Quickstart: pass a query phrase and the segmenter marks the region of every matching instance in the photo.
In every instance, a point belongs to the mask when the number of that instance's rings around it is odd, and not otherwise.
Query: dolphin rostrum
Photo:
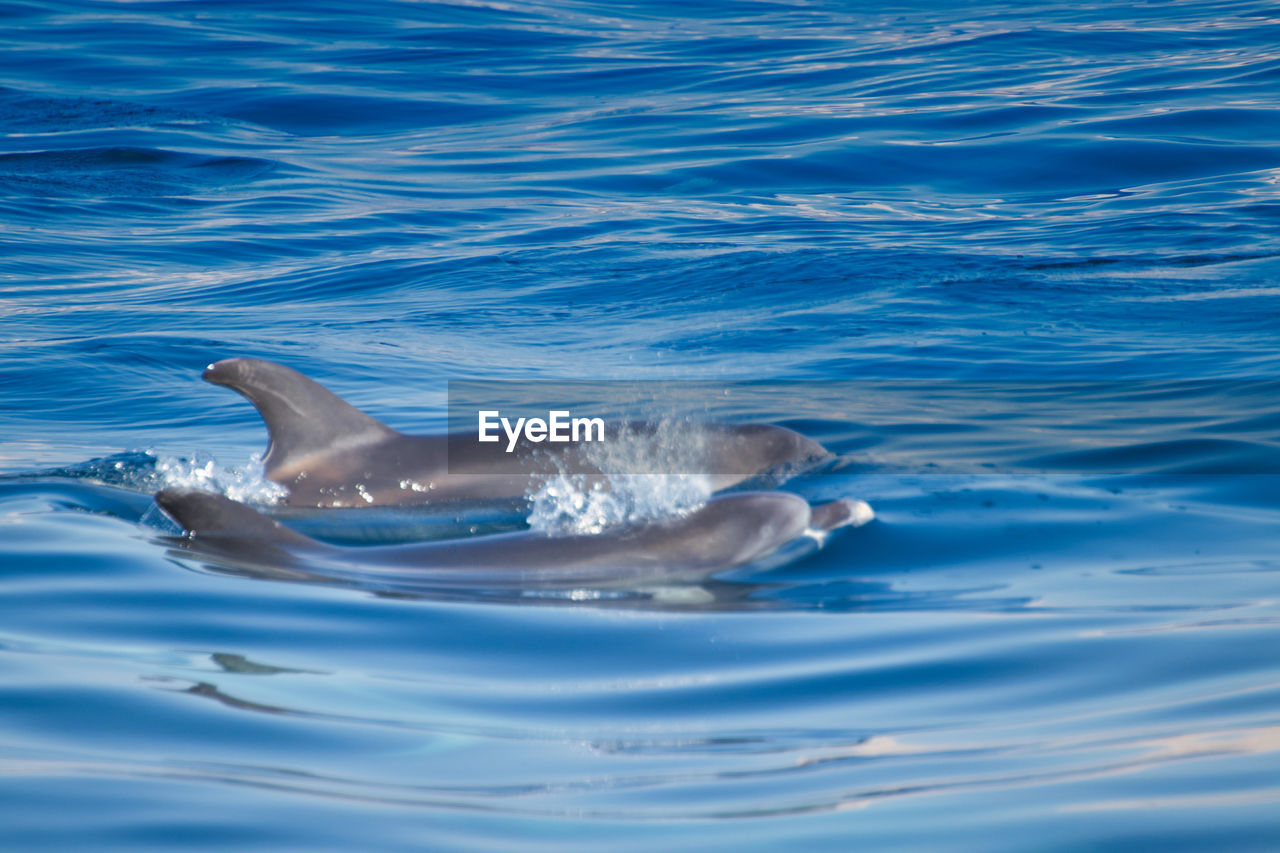
[[[169,488],[156,493],[155,502],[191,535],[185,547],[245,567],[257,567],[259,576],[294,579],[388,581],[409,577],[420,583],[441,586],[492,584],[525,588],[572,588],[578,586],[637,586],[698,578],[766,559],[790,543],[811,537],[820,540],[826,530],[863,524],[873,516],[869,506],[860,501],[841,499],[813,507],[797,495],[778,491],[737,493],[716,497],[687,516],[615,528],[596,534],[555,537],[528,530],[460,539],[392,545],[338,546],[307,537],[256,511],[224,496],[187,488]]]
[[[354,407],[295,370],[267,361],[235,357],[209,365],[203,373],[204,380],[231,388],[246,397],[264,417],[270,444],[263,460],[266,477],[288,489],[287,505],[322,507],[422,504],[439,500],[516,498],[524,496],[536,479],[562,474],[581,475],[607,483],[608,479],[579,443],[547,444],[518,443],[514,454],[504,453],[501,446],[458,441],[446,435],[411,436],[400,433]],[[703,471],[714,492],[761,474],[808,467],[831,456],[821,445],[787,428],[762,424],[735,425],[709,424],[702,426]],[[644,424],[630,424],[632,431],[647,429]]]

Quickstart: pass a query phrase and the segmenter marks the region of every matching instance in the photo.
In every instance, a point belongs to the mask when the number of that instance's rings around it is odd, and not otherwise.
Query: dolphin
[[[762,561],[801,539],[818,545],[829,530],[866,523],[874,515],[865,503],[844,498],[812,507],[801,497],[787,492],[743,492],[716,497],[686,516],[615,528],[591,535],[551,536],[529,530],[459,539],[391,545],[341,546],[314,540],[226,496],[187,488],[167,488],[155,494],[155,502],[189,534],[183,547],[230,563],[256,576],[283,579],[396,583],[406,580],[434,588],[490,586],[547,589],[639,587],[710,576],[725,570]]]
[[[484,444],[447,435],[412,436],[401,433],[362,412],[295,370],[265,360],[234,358],[210,364],[203,373],[204,380],[233,389],[248,399],[263,416],[270,443],[263,460],[266,478],[289,490],[284,503],[294,506],[327,507],[421,504],[447,500],[521,498],[538,479],[562,474],[581,475],[607,488],[608,479],[579,443],[532,444],[524,440],[509,454],[498,444]],[[818,443],[787,428],[762,424],[733,425],[709,424],[702,426],[705,470],[712,491],[719,491],[762,474],[810,467],[832,455]],[[632,432],[650,429],[643,424],[629,424]],[[615,436],[621,427],[610,425]]]

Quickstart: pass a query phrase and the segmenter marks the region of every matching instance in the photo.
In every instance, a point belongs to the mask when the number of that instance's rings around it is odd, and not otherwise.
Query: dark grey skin
[[[718,572],[762,560],[807,534],[865,522],[871,514],[865,503],[843,499],[813,507],[795,494],[780,492],[739,493],[717,497],[689,516],[612,529],[598,534],[557,537],[526,531],[454,540],[382,546],[337,546],[311,539],[242,504],[216,494],[174,487],[155,494],[156,503],[190,534],[186,547],[248,569],[255,575],[283,579],[330,580],[353,578],[376,581],[408,576],[440,586],[487,584],[514,585],[523,588],[552,588],[638,586],[709,577]]]
[[[409,505],[451,500],[520,498],[538,478],[559,473],[602,477],[577,444],[519,444],[511,455],[504,452],[502,443],[453,442],[445,435],[410,436],[400,433],[355,408],[297,371],[268,361],[238,358],[216,362],[204,370],[203,379],[239,391],[257,408],[268,428],[269,444],[264,463],[266,477],[288,489],[287,505],[316,507]],[[821,445],[787,428],[769,425],[710,425],[705,426],[708,442],[707,475],[715,492],[768,472],[807,468],[831,456]]]

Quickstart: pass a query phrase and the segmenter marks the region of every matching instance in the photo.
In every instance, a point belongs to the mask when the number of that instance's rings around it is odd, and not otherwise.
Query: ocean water
[[[10,0],[0,17],[0,850],[754,850],[1005,851],[1280,850],[1280,11],[1260,1],[837,4],[823,0],[320,2]],[[237,395],[199,381],[206,363],[236,355],[287,363],[408,433],[443,430],[450,380],[656,380],[770,388],[734,397],[726,418],[783,424],[823,442],[836,459],[780,486],[815,502],[845,496],[868,500],[877,518],[786,564],[749,567],[664,593],[523,595],[520,590],[387,588],[253,576],[187,550],[150,495],[160,485],[193,484],[271,507],[255,458],[267,441],[259,416]],[[350,543],[475,534],[527,524],[530,504],[497,507],[275,512],[298,528]]]

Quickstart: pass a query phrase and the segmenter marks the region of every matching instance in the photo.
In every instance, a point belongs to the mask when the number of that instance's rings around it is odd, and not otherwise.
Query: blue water
[[[0,7],[0,848],[8,850],[1052,850],[1277,850],[1280,837],[1280,12],[1264,2],[842,4],[820,0],[579,2],[13,2]],[[381,590],[250,577],[178,548],[149,491],[177,481],[253,496],[265,430],[247,402],[198,378],[204,364],[233,355],[282,361],[407,432],[443,429],[449,379],[764,380],[792,391],[744,401],[734,415],[791,426],[825,443],[837,462],[783,486],[814,501],[849,495],[872,503],[878,518],[796,563],[709,579],[701,596],[580,600]],[[290,522],[358,539],[422,522],[375,511],[366,517],[295,512]]]

